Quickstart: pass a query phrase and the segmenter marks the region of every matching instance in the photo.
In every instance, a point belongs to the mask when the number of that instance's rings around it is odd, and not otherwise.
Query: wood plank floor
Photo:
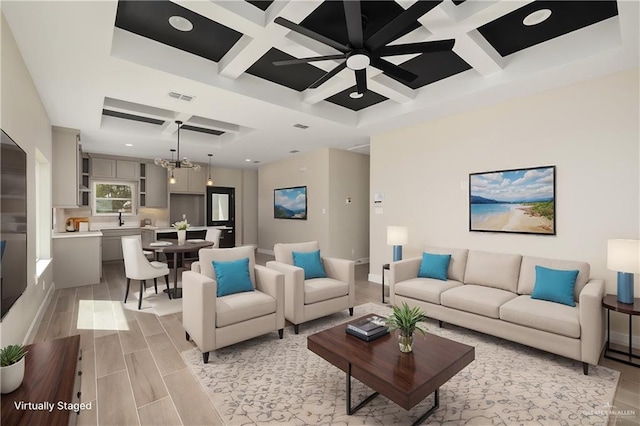
[[[180,352],[193,347],[193,343],[185,341],[181,313],[159,317],[153,314],[130,311],[121,307],[126,283],[123,262],[104,262],[102,283],[96,285],[56,290],[38,328],[34,342],[45,341],[80,333],[83,352],[82,402],[92,402],[92,410],[82,412],[78,419],[78,425],[221,425],[222,421],[205,393],[180,356]],[[621,372],[621,378],[614,401],[615,410],[633,411],[635,416],[610,417],[609,425],[640,426],[640,369],[602,358],[601,364]],[[381,304],[380,285],[367,281],[368,265],[357,265],[356,270],[356,305],[371,302]],[[259,253],[255,262],[264,265],[271,257]],[[130,297],[137,298],[137,292],[131,292]]]

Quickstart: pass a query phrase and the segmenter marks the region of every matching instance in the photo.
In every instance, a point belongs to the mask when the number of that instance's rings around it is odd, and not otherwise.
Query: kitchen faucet
[[[122,211],[120,208],[119,213],[118,219],[119,225],[119,226],[123,226],[124,224],[124,222],[122,218]]]

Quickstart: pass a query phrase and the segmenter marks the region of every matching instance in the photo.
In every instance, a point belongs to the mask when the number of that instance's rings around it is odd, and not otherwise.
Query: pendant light
[[[180,129],[183,123],[182,121],[174,121],[177,125],[177,156],[174,162],[173,155],[171,160],[169,160],[158,158],[154,159],[154,163],[163,167],[171,171],[173,176],[173,170],[176,168],[190,168],[196,171],[200,170],[200,165],[189,161],[186,157],[180,158]],[[173,152],[174,150],[170,150]]]
[[[213,182],[211,175],[211,159],[213,154],[208,154],[209,160],[209,176],[207,182],[207,186],[213,186],[214,183]]]

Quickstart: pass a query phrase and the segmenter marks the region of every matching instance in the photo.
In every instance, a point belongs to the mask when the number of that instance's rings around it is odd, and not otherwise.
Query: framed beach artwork
[[[469,174],[469,231],[552,235],[556,235],[555,216],[555,165],[539,167],[476,173]]]
[[[274,218],[279,219],[290,219],[307,220],[307,187],[305,186],[275,189],[274,190]]]

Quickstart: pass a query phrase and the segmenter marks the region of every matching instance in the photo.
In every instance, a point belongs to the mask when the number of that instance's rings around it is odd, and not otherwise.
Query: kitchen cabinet
[[[52,203],[54,207],[75,208],[79,207],[79,199],[80,195],[79,188],[79,165],[81,160],[81,156],[79,142],[79,130],[64,128],[54,126],[52,130],[52,164],[53,196]]]
[[[202,167],[198,172],[193,169],[187,168],[179,168],[174,169],[174,176],[176,180],[176,184],[170,184],[170,193],[205,194],[206,188],[206,167]]]
[[[91,175],[93,178],[106,179],[116,179],[137,180],[139,177],[139,163],[134,161],[110,159],[112,158],[91,157]]]
[[[77,233],[61,233],[53,236],[52,240],[53,250],[53,263],[54,281],[57,288],[64,288],[96,284],[100,282],[101,272],[101,244],[102,234],[98,232]]]
[[[102,240],[102,261],[123,260],[123,255],[121,241],[121,236],[136,235],[141,235],[141,228],[119,228],[117,229],[104,229],[101,231],[103,235]]]
[[[224,228],[220,228],[221,230],[219,245],[220,248],[231,248],[235,247],[235,233],[233,227],[226,227]]]
[[[163,167],[148,163],[140,163],[140,201],[140,207],[147,207],[166,208],[168,195],[167,188],[167,171]]]

